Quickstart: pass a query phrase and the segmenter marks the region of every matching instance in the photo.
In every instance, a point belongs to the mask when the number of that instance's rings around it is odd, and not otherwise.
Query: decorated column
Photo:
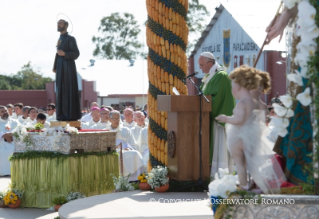
[[[148,142],[150,153],[150,157],[148,167],[149,170],[158,165],[163,166],[167,166],[167,112],[163,112],[157,111],[157,95],[174,95],[172,91],[173,87],[177,88],[181,95],[187,95],[187,87],[181,80],[186,77],[188,68],[187,61],[186,51],[188,39],[188,27],[186,22],[186,18],[188,9],[188,0],[146,0],[146,4],[148,13],[148,18],[146,27],[147,43],[149,48],[148,57],[148,73],[149,81],[148,104],[149,121]]]

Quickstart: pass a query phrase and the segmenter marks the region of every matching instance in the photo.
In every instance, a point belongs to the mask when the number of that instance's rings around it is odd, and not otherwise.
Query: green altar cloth
[[[102,155],[93,155],[90,152],[90,155],[84,156],[77,154],[79,156],[68,156],[64,158],[52,158],[41,156],[29,158],[27,157],[23,157],[11,159],[11,174],[12,188],[18,189],[23,191],[23,194],[21,206],[25,207],[48,208],[53,206],[52,200],[56,197],[64,195],[66,196],[68,192],[83,192],[87,197],[90,196],[108,193],[114,190],[113,180],[110,174],[119,175],[119,155],[115,153],[106,153]]]

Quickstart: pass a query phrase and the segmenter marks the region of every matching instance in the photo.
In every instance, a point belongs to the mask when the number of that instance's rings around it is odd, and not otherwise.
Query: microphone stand
[[[195,186],[201,187],[205,190],[209,190],[208,189],[206,185],[204,185],[202,177],[202,95],[208,104],[210,102],[204,95],[200,88],[194,82],[191,77],[183,79],[185,80],[182,81],[185,83],[187,79],[195,86],[198,91],[198,95],[200,99],[199,104],[200,102],[200,106],[199,125],[199,163],[199,177],[197,183],[183,187],[180,189],[179,190]]]

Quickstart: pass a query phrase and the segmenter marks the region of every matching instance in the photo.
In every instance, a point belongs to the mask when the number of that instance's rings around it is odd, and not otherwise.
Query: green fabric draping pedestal
[[[98,156],[92,155],[84,157],[70,157],[62,159],[54,158],[36,158],[13,160],[11,162],[11,174],[12,188],[18,189],[24,191],[21,206],[25,207],[48,208],[53,206],[52,200],[56,197],[64,195],[71,191],[84,193],[86,196],[90,196],[108,193],[114,189],[113,180],[110,174],[119,175],[119,161],[118,154]]]

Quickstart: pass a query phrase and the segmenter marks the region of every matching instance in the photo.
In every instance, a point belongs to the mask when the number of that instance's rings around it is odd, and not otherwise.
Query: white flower
[[[290,109],[288,109],[288,111],[286,115],[287,118],[293,117],[294,115],[294,111]]]
[[[296,55],[295,60],[301,67],[306,67],[311,56],[312,56],[315,54],[317,47],[317,43],[311,40],[312,41],[301,41],[297,46],[297,51]]]
[[[276,129],[276,127],[281,128],[279,127],[287,128],[289,125],[289,120],[287,118],[283,118],[271,116],[271,118],[270,116],[271,120],[269,124],[269,126],[274,126]]]
[[[303,83],[301,73],[300,75],[299,71],[296,70],[296,72],[295,70],[296,74],[292,73],[288,74],[287,77],[288,80],[298,84],[299,86],[303,86]]]
[[[285,107],[290,108],[293,102],[292,97],[289,95],[283,95],[285,96],[280,96],[279,99],[281,100]]]
[[[229,174],[229,170],[230,169],[226,168],[225,169],[219,168],[217,173],[215,173],[214,178],[217,179],[221,179],[227,174]]]
[[[298,5],[298,22],[297,22],[303,29],[303,27],[307,27],[312,26],[315,22],[316,9],[307,1],[301,1]]]
[[[311,40],[316,39],[319,35],[319,30],[318,28],[315,24],[310,27],[302,29],[299,30],[299,34],[301,38],[302,41],[310,42]]]
[[[296,98],[303,106],[308,106],[312,101],[310,94],[310,89],[311,88],[307,87],[304,92],[297,95]]]
[[[283,0],[285,6],[289,9],[293,8],[298,1],[299,3],[299,0]]]
[[[284,107],[276,103],[273,103],[272,105],[274,108],[275,113],[280,117],[282,117],[286,115],[287,111],[288,110]]]
[[[209,184],[209,196],[212,196],[216,197],[221,196],[222,198],[226,198],[230,195],[228,194],[237,190],[236,183],[237,179],[238,179],[237,175],[225,175],[220,179],[216,179]]]

